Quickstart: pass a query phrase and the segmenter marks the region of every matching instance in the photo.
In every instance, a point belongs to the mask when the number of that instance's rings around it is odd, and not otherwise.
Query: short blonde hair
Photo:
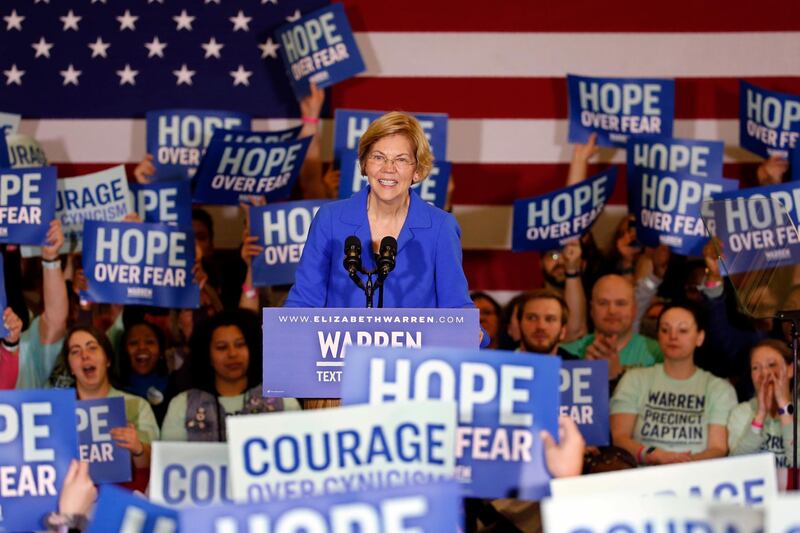
[[[404,135],[412,145],[416,161],[416,171],[422,181],[430,174],[433,166],[433,155],[427,138],[419,121],[414,117],[406,113],[394,111],[385,114],[370,124],[366,132],[362,135],[359,143],[358,154],[360,168],[362,175],[366,175],[366,168],[367,158],[374,144],[382,138],[392,135]]]

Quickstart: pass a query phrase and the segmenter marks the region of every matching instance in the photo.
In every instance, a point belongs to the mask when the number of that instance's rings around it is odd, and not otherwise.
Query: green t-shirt
[[[64,341],[63,337],[52,344],[46,345],[41,344],[39,327],[41,316],[37,316],[32,321],[28,329],[22,333],[20,340],[19,371],[16,385],[16,389],[32,389],[45,387],[58,358]]]
[[[155,416],[149,403],[142,398],[116,389],[112,387],[109,392],[107,397],[124,397],[125,405],[126,418],[128,422],[133,424],[137,431],[138,437],[142,443],[150,443],[159,440],[159,428]]]
[[[655,364],[663,361],[663,355],[656,340],[639,334],[634,334],[628,343],[620,352],[620,360],[624,368],[639,367],[649,367]],[[592,333],[572,342],[560,344],[561,348],[581,359],[585,358],[587,348],[594,342],[596,334]]]
[[[792,454],[787,452],[795,441],[792,437],[792,424],[782,425],[780,418],[765,417],[764,426],[760,432],[753,431],[752,422],[757,410],[757,401],[754,397],[748,402],[741,403],[732,410],[728,422],[728,442],[730,455],[738,455],[754,453],[765,451],[775,454],[777,468],[787,468],[791,466]]]
[[[649,368],[632,369],[624,374],[610,402],[610,414],[628,413],[637,415],[633,438],[645,446],[655,446],[668,451],[700,453],[707,448],[708,428],[710,424],[726,426],[730,412],[737,404],[735,391],[729,383],[701,369],[697,369],[690,379],[678,380],[669,377],[664,370],[662,363]]]

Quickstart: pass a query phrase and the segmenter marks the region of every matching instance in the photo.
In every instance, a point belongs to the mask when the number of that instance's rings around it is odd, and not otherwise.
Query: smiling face
[[[771,347],[767,346],[761,346],[752,351],[750,359],[751,371],[751,379],[757,391],[760,391],[764,379],[768,376],[777,377],[781,368],[786,368],[787,377],[793,377],[793,372],[792,365],[787,363],[779,352]]]
[[[378,199],[386,203],[394,204],[407,198],[411,185],[420,179],[416,169],[416,161],[412,144],[404,135],[395,134],[382,137],[373,144],[367,156],[365,168],[372,194]]]
[[[160,355],[158,340],[156,335],[151,328],[143,324],[137,324],[130,329],[127,337],[126,348],[133,372],[140,375],[147,375],[154,371],[158,363]]]
[[[699,329],[694,317],[687,309],[676,307],[668,310],[661,315],[658,330],[658,341],[665,358],[672,360],[682,360],[693,357],[695,349],[703,343],[705,333]]]
[[[79,390],[96,391],[109,385],[108,376],[109,358],[96,338],[86,331],[79,330],[72,333],[67,341],[68,351],[68,363],[71,371],[75,378]]]
[[[249,349],[244,335],[239,327],[234,325],[227,325],[216,328],[212,334],[210,350],[210,356],[211,364],[219,380],[230,382],[235,382],[247,377],[247,372],[249,364]]]

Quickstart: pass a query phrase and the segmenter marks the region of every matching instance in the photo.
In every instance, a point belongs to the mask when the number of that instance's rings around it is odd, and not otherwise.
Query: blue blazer
[[[399,235],[396,266],[384,283],[384,308],[458,308],[475,307],[468,294],[467,281],[463,271],[459,226],[452,215],[428,204],[412,191],[407,217]],[[353,283],[343,265],[345,239],[354,234],[362,242],[362,264],[368,271],[375,268],[372,240],[367,214],[368,186],[348,199],[324,204],[313,220],[295,278],[295,282],[285,303],[286,307],[336,308],[365,307],[365,293]],[[374,301],[376,306],[378,298],[376,290]]]

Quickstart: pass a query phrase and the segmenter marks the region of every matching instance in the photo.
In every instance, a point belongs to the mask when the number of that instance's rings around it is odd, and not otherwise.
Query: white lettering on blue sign
[[[36,417],[52,415],[52,404],[48,402],[30,402],[21,404],[21,415],[12,405],[0,404],[0,428],[0,445],[6,445],[15,441],[22,434],[22,458],[25,463],[50,462],[55,461],[55,451],[51,448],[40,448],[37,443],[37,439],[44,439],[50,437],[50,427],[46,424],[37,424]],[[0,493],[5,497],[13,497],[58,495],[55,487],[56,471],[55,466],[48,464],[35,465],[24,464],[20,466],[12,465],[0,466]]]
[[[594,81],[579,81],[579,96],[582,109],[614,115],[620,114],[629,115],[633,112],[634,107],[642,105],[642,115],[661,115],[661,110],[659,106],[661,88],[660,84],[617,83],[607,82],[603,83]]]
[[[157,220],[164,223],[173,222],[177,222],[178,217],[176,209],[177,188],[163,188],[158,190],[144,189],[136,190],[138,211],[142,219],[146,219],[146,213],[158,210],[157,216]]]
[[[206,116],[202,117],[193,115],[186,116],[168,115],[170,116],[160,115],[158,119],[158,146],[180,146],[188,148],[206,147],[211,139],[215,129],[234,129],[242,126],[242,118],[234,117],[227,117],[223,118]],[[168,161],[159,161],[165,163]]]
[[[319,17],[308,20],[301,24],[297,25],[290,30],[282,34],[282,40],[284,48],[290,63],[293,63],[302,57],[321,49],[319,43],[324,39],[323,46],[330,46],[342,42],[342,38],[333,22],[335,13],[326,13]]]
[[[533,202],[529,203],[527,222],[528,227],[543,226],[548,226],[552,223],[565,223],[569,220],[580,218],[586,207],[599,206],[604,200],[604,188],[607,182],[607,177],[603,176],[586,186],[581,186],[562,192],[551,198],[545,198],[540,202]]]
[[[706,146],[656,143],[634,143],[634,164],[639,167],[647,168],[651,170],[667,171],[672,172],[686,171],[695,176],[708,177],[707,167],[710,148]]]

